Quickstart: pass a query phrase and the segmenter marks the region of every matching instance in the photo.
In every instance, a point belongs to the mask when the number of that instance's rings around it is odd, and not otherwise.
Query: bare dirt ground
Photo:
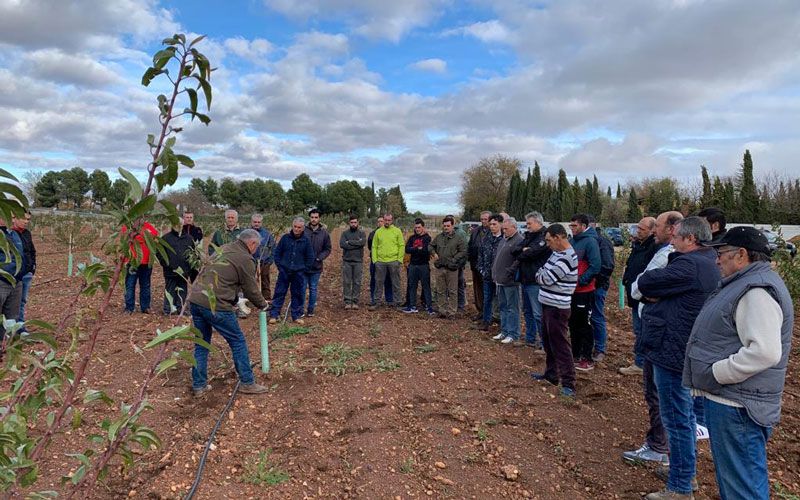
[[[218,434],[196,498],[540,498],[545,499],[637,498],[664,486],[649,469],[624,464],[619,454],[642,444],[647,418],[638,378],[619,375],[617,369],[630,363],[632,344],[629,310],[618,312],[616,288],[608,293],[609,355],[593,372],[579,373],[577,403],[562,402],[555,387],[533,383],[528,372],[543,370],[544,359],[528,348],[499,346],[486,334],[473,329],[468,314],[453,321],[428,318],[428,314],[406,315],[394,310],[344,311],[341,304],[340,249],[335,250],[326,262],[316,317],[307,321],[311,333],[271,341],[272,372],[263,376],[256,367],[258,381],[271,387],[267,395],[237,397]],[[191,398],[189,368],[173,370],[152,388],[149,399],[154,409],[143,418],[162,437],[163,447],[141,454],[135,469],[122,473],[117,467],[92,496],[99,498],[182,498],[193,481],[205,441],[236,382],[227,347],[217,335],[212,342],[219,348],[208,361],[213,391],[202,401]],[[159,327],[166,328],[171,320],[159,314],[163,289],[160,267],[153,270],[153,315],[123,316],[122,291],[117,293],[91,367],[87,387],[103,389],[119,403],[133,400],[150,364],[151,352],[137,353]],[[775,429],[769,447],[771,482],[779,482],[785,495],[800,493],[800,344],[795,340],[786,386],[782,423]],[[79,281],[65,277],[66,256],[50,242],[36,236],[41,260],[30,298],[29,317],[57,320],[73,299]],[[61,489],[59,478],[71,465],[65,453],[81,451],[107,411],[96,406],[85,413],[83,426],[56,438],[36,489]],[[698,498],[718,497],[708,442],[698,446]],[[248,337],[252,362],[259,358],[257,317],[240,322]],[[362,297],[369,295],[366,267]]]

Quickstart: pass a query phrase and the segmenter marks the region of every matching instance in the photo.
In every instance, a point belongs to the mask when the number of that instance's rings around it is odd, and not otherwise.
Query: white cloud
[[[442,34],[445,36],[451,36],[455,35],[470,36],[474,37],[486,43],[509,43],[512,38],[512,33],[503,23],[496,19],[483,22],[477,22],[463,27],[447,30]]]
[[[256,38],[252,40],[248,40],[242,37],[227,38],[222,45],[231,53],[239,57],[259,64],[263,64],[267,55],[271,53],[273,49],[273,45],[268,40],[261,38]]]
[[[447,72],[447,64],[444,60],[436,58],[431,58],[418,61],[409,65],[409,68],[427,72],[442,74]]]
[[[32,76],[55,82],[79,85],[89,87],[101,87],[120,82],[119,78],[116,73],[106,66],[85,55],[77,55],[67,54],[57,49],[45,49],[32,52],[26,55],[23,64],[29,65],[29,71]]]

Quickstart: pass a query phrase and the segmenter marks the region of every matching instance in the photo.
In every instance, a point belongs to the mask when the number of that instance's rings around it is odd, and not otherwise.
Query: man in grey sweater
[[[503,223],[503,240],[499,243],[492,269],[492,277],[496,284],[501,323],[501,330],[493,339],[506,345],[518,342],[520,334],[520,310],[519,306],[520,294],[520,288],[517,273],[519,263],[515,257],[521,249],[524,240],[517,230],[517,224],[515,219],[511,217],[506,217]]]
[[[358,305],[361,289],[361,285],[363,273],[363,254],[367,239],[365,233],[359,226],[359,221],[357,215],[351,215],[349,219],[349,228],[342,232],[339,244],[343,251],[342,274],[344,309],[359,309]]]

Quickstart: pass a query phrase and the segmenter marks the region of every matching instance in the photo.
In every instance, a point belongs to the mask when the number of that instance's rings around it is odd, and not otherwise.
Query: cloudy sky
[[[528,166],[536,159],[549,175],[563,167],[571,177],[598,175],[602,185],[666,174],[689,180],[704,163],[714,175],[730,175],[736,172],[745,147],[752,151],[757,171],[800,175],[800,9],[797,0],[652,0],[648,1],[514,0],[227,0],[158,1],[150,0],[0,0],[0,166],[16,173],[80,166],[114,172],[119,165],[141,173],[147,161],[146,133],[156,131],[155,90],[138,83],[161,39],[176,32],[209,35],[201,47],[216,67],[210,127],[192,123],[175,148],[195,158],[198,167],[184,173],[184,186],[190,176],[276,179],[286,186],[303,171],[321,183],[350,178],[387,187],[400,184],[411,208],[439,212],[456,210],[461,172],[482,157],[499,153],[519,157]]]

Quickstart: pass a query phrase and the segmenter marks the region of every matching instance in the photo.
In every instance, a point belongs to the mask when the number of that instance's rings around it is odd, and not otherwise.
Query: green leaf
[[[36,319],[26,320],[25,324],[28,327],[35,327],[39,329],[50,331],[55,331],[55,326],[50,323],[40,320]]]
[[[210,110],[210,107],[212,99],[212,91],[210,83],[204,78],[198,78],[199,81],[204,93],[208,110]]]
[[[155,147],[155,138],[154,134],[148,134],[147,137],[147,144],[151,146]]]
[[[178,363],[178,359],[170,357],[170,358],[164,360],[158,365],[156,374],[159,375],[164,372],[177,365]]]
[[[205,38],[206,38],[206,35],[201,35],[190,42],[189,47],[191,47],[193,46]]]
[[[190,100],[190,109],[192,113],[196,113],[198,104],[198,98],[196,90],[191,88],[187,88],[186,90]]]
[[[22,190],[16,185],[4,182],[0,182],[0,192],[11,195],[19,201],[24,207],[28,207],[28,201]]]
[[[135,204],[128,212],[128,216],[131,221],[135,220],[150,213],[153,209],[156,203],[157,199],[155,194],[151,194],[142,199]]]
[[[186,166],[191,168],[195,166],[195,162],[189,157],[185,155],[179,154],[177,156],[176,154],[177,161]]]
[[[166,148],[164,149],[169,149],[173,148],[176,142],[176,138],[175,137],[171,137],[166,140]]]
[[[207,115],[199,113],[195,113],[194,115],[193,113],[193,117],[197,117],[203,124],[207,125],[209,124],[211,120],[210,119]]]
[[[119,167],[118,170],[121,176],[126,179],[130,187],[129,189],[128,198],[132,200],[139,200],[142,196],[143,192],[141,184],[139,182],[133,174],[121,167]]]
[[[125,419],[121,419],[123,420],[118,420],[110,423],[108,430],[108,438],[109,442],[113,442],[119,429],[122,425]]]
[[[151,67],[149,67],[142,76],[141,83],[144,86],[149,86],[149,85],[154,77],[162,73],[164,71]]]
[[[173,57],[175,53],[176,49],[175,47],[168,47],[164,49],[157,52],[153,57],[153,67],[158,70],[161,70],[169,61]]]
[[[162,42],[162,44],[173,45],[178,43],[178,40],[176,36],[174,36],[172,37],[163,39]]]
[[[53,349],[57,349],[57,343],[56,339],[52,336],[44,333],[37,332],[35,333],[29,333],[25,338],[26,342],[40,342],[48,345]],[[24,324],[28,325],[26,326],[31,326],[30,322],[36,320],[30,320]]]
[[[162,333],[160,331],[156,338],[152,340],[147,344],[145,346],[146,349],[149,349],[169,341],[188,332],[190,329],[190,325],[180,325],[172,328]]]
[[[168,200],[164,199],[159,201],[159,205],[160,203],[164,208],[170,221],[170,223],[176,226],[180,225],[180,217],[177,210],[175,204]]]
[[[12,174],[6,170],[1,168],[0,169],[0,177],[3,177],[12,180],[16,182],[19,182],[17,178]]]
[[[82,414],[79,410],[75,410],[74,409],[71,423],[72,429],[77,429],[81,426],[82,420]]]
[[[73,483],[71,484],[77,485],[85,475],[86,471],[86,467],[85,465],[81,465],[72,475],[69,480]]]
[[[178,356],[188,363],[190,366],[195,367],[196,365],[196,360],[193,353],[185,350],[180,350],[182,351],[177,352],[177,356]]]
[[[98,400],[103,402],[109,405],[113,405],[114,401],[110,397],[106,395],[104,391],[98,390],[88,389],[84,397],[84,403],[87,404]]]

